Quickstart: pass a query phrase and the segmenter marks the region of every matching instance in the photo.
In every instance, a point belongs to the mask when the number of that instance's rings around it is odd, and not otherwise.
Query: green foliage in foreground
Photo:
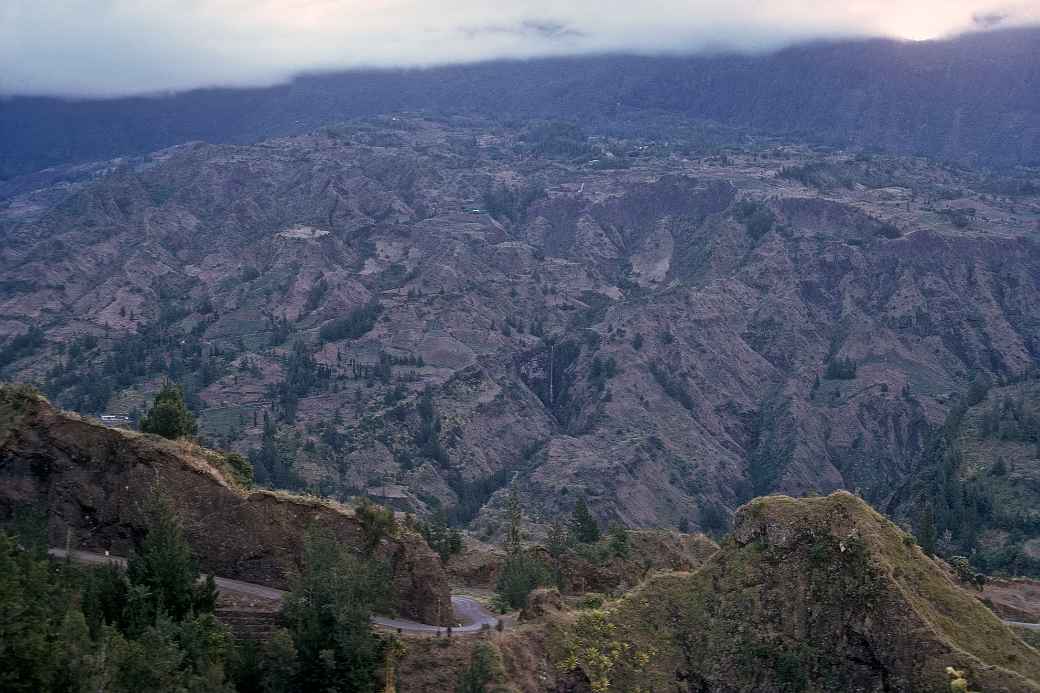
[[[315,533],[306,538],[303,571],[283,609],[284,627],[262,643],[237,643],[213,615],[216,593],[212,580],[202,581],[181,528],[168,505],[155,499],[151,509],[151,525],[139,552],[132,556],[125,571],[115,564],[91,567],[48,560],[41,547],[30,550],[31,538],[0,533],[0,690],[6,693],[143,693],[285,693],[308,690],[341,693],[364,693],[377,690],[376,672],[383,660],[385,645],[370,629],[371,609],[385,606],[389,577],[384,565],[342,552],[333,537]]]
[[[114,693],[148,691],[169,692],[216,692],[232,690],[225,681],[225,665],[233,655],[233,641],[213,616],[213,583],[198,583],[198,572],[176,522],[163,505],[155,506],[155,524],[146,539],[142,551],[132,559],[128,573],[113,565],[88,568],[50,562],[39,552],[25,551],[15,538],[0,532],[0,662],[0,691],[104,691]]]
[[[390,577],[388,569],[382,563],[362,559],[341,550],[335,537],[330,534],[314,531],[305,538],[303,570],[284,606],[283,614],[296,656],[293,676],[287,676],[295,685],[288,690],[325,691],[347,693],[375,691],[377,670],[384,660],[385,643],[373,634],[370,623],[373,610],[388,607]]]

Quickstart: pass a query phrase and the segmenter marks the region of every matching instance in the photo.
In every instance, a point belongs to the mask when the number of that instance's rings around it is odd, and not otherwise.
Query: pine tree
[[[918,525],[919,542],[922,549],[927,555],[931,556],[935,554],[937,536],[934,515],[931,505],[929,504],[925,506],[920,515]]]
[[[156,494],[149,509],[151,517],[149,529],[139,552],[132,553],[126,568],[131,593],[139,593],[145,603],[140,605],[145,620],[162,612],[175,621],[182,621],[194,612],[213,612],[216,592],[212,577],[198,585],[199,570],[179,523],[168,503]],[[127,601],[135,601],[132,596]]]
[[[522,507],[517,493],[514,488],[510,495],[508,504],[509,528],[506,540],[506,550],[508,554],[512,556],[520,553],[522,549],[523,532],[522,527],[523,518]]]
[[[572,515],[571,530],[574,537],[578,542],[587,544],[594,543],[600,539],[600,529],[595,519],[591,513],[584,498],[580,497],[576,504]]]
[[[563,577],[562,570],[562,558],[568,548],[569,538],[566,528],[562,522],[558,519],[554,520],[547,531],[546,544],[546,548],[553,562],[553,575],[555,583],[562,588]]]
[[[550,582],[549,570],[542,562],[528,555],[523,549],[523,512],[518,495],[514,489],[510,496],[508,504],[509,528],[507,532],[505,548],[507,556],[496,582],[496,591],[498,600],[503,606],[513,609],[523,608],[531,591],[537,587]]]
[[[169,439],[175,439],[195,435],[197,429],[194,415],[188,409],[184,401],[183,393],[180,387],[167,381],[155,398],[152,407],[141,422],[141,431],[147,433],[153,433]]]
[[[372,690],[376,673],[385,660],[385,643],[372,632],[370,620],[373,610],[387,608],[389,580],[387,566],[376,561],[363,559],[342,550],[336,536],[327,530],[313,529],[304,538],[303,569],[283,607],[283,616],[297,652],[298,670],[292,690],[322,691],[329,693],[352,693]]]
[[[628,534],[624,528],[617,524],[613,524],[609,529],[610,550],[612,554],[619,558],[626,559],[629,557],[630,549],[630,540]]]

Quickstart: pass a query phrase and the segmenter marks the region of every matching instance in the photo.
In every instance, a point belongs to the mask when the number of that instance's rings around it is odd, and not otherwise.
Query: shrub
[[[488,689],[488,685],[502,676],[502,667],[500,655],[491,643],[481,642],[475,646],[469,665],[460,675],[455,689],[456,693],[485,693]]]
[[[364,536],[364,548],[366,555],[372,555],[384,538],[395,535],[397,531],[396,521],[392,511],[377,505],[365,498],[355,512]]]
[[[520,609],[526,607],[528,598],[531,592],[538,587],[550,585],[552,581],[551,571],[543,562],[522,552],[517,552],[507,558],[500,571],[496,584],[496,604],[501,610]]]

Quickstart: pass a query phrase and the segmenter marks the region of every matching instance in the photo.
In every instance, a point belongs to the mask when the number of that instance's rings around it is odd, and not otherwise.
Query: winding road
[[[491,613],[477,600],[466,596],[452,595],[451,600],[457,625],[452,627],[452,634],[472,634],[481,632],[484,628],[494,628],[499,620],[497,616]],[[286,591],[247,582],[214,576],[214,581],[218,590],[223,593],[245,596],[280,602],[287,595]],[[446,627],[429,624],[403,619],[373,616],[372,621],[374,625],[406,633],[419,634],[438,634],[446,631]],[[122,567],[126,566],[126,558],[84,551],[73,550],[70,558],[78,563],[95,564],[114,563]],[[63,559],[69,555],[64,549],[52,548],[47,551],[53,557]]]
[[[1005,620],[1004,623],[1010,626],[1032,630],[1040,630],[1040,623],[1030,623],[1011,621]]]
[[[491,613],[478,601],[472,597],[453,595],[451,600],[457,625],[452,627],[452,633],[462,635],[482,632],[486,628],[495,628],[500,618]],[[286,591],[246,582],[220,577],[213,577],[219,592],[281,602],[287,593]],[[446,627],[421,623],[406,619],[372,616],[373,625],[410,634],[439,634],[446,631]],[[113,563],[125,567],[125,558],[77,550],[72,552],[72,561],[90,564]],[[1028,623],[1004,620],[1010,626],[1032,630],[1040,630],[1040,623]],[[51,548],[48,552],[51,556],[64,559],[68,553],[64,549]],[[503,627],[509,623],[503,620]]]
[[[485,627],[494,628],[499,619],[493,614],[487,611],[480,602],[470,597],[453,595],[451,599],[457,625],[452,627],[452,634],[471,634],[481,632]],[[427,634],[437,634],[445,631],[446,627],[419,623],[404,619],[393,619],[375,616],[372,621],[376,625],[392,629],[399,629],[403,632]]]

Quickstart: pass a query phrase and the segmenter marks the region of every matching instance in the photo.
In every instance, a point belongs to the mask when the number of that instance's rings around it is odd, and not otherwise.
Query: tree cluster
[[[16,693],[103,691],[117,693],[162,692],[207,693],[233,690],[226,676],[226,668],[234,658],[233,640],[212,615],[216,595],[212,578],[200,583],[198,570],[170,508],[156,499],[151,509],[151,524],[139,552],[133,554],[125,571],[113,564],[83,569],[69,564],[51,564],[42,553],[46,546],[26,548],[25,541],[0,532],[0,680],[0,690]]]
[[[194,415],[189,411],[184,401],[182,390],[179,386],[167,381],[154,399],[152,407],[140,423],[141,432],[156,434],[169,439],[174,439],[195,436],[197,427]]]

